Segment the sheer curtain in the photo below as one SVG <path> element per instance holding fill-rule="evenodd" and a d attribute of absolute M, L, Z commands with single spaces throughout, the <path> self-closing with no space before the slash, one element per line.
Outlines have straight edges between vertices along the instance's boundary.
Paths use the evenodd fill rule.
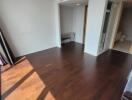
<path fill-rule="evenodd" d="M 2 62 L 2 63 L 5 63 L 5 59 L 3 59 L 4 56 L 6 58 L 6 60 L 8 63 L 11 64 L 11 65 L 14 64 L 15 61 L 15 57 L 9 46 L 3 34 L 3 33 L 0 27 L 0 44 L 2 48 L 2 51 L 0 50 L 0 53 L 2 53 L 0 54 L 0 63 Z M 2 52 L 2 51 L 4 51 Z M 4 53 L 3 53 L 4 52 Z"/>
<path fill-rule="evenodd" d="M 4 65 L 7 64 L 4 58 L 1 53 L 0 51 L 0 65 Z"/>

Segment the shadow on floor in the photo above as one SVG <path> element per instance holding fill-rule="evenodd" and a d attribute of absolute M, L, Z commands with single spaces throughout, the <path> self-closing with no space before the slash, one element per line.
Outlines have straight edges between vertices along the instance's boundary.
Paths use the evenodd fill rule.
<path fill-rule="evenodd" d="M 76 44 L 71 43 L 73 44 L 68 44 L 63 47 L 61 48 L 63 49 L 55 48 L 54 48 L 40 52 L 28 55 L 26 57 L 34 69 L 26 75 L 12 87 L 6 92 L 2 95 L 4 99 L 18 87 L 29 77 L 31 76 L 33 72 L 36 72 L 39 77 L 45 85 L 45 87 L 41 92 L 37 99 L 38 100 L 97 100 L 95 99 L 102 100 L 109 100 L 107 99 L 115 100 L 119 100 L 121 97 L 125 84 L 128 75 L 132 68 L 132 56 L 127 54 L 122 53 L 115 51 L 108 51 L 96 58 L 96 57 L 86 54 L 82 53 L 82 49 L 83 49 L 82 45 L 75 43 Z"/>

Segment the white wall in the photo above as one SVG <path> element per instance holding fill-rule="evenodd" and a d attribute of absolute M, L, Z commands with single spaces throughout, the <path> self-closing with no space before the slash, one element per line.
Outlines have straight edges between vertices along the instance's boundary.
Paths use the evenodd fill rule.
<path fill-rule="evenodd" d="M 68 6 L 61 6 L 61 13 L 60 11 L 61 17 L 61 33 L 65 33 L 74 32 L 75 34 L 75 41 L 79 43 L 83 43 L 83 34 L 84 20 L 85 6 L 76 6 L 72 7 Z"/>
<path fill-rule="evenodd" d="M 67 6 L 60 6 L 60 12 L 61 26 L 61 30 L 62 34 L 66 33 L 73 32 L 73 7 Z"/>
<path fill-rule="evenodd" d="M 54 23 L 55 27 L 55 33 L 56 43 L 57 47 L 61 47 L 61 35 L 60 22 L 60 9 L 59 2 L 61 1 L 57 0 L 54 0 L 54 16 L 55 20 L 54 21 L 55 25 Z"/>
<path fill-rule="evenodd" d="M 73 17 L 73 21 L 74 25 L 73 26 L 73 30 L 76 34 L 75 41 L 79 43 L 83 43 L 83 38 L 84 32 L 83 34 L 84 22 L 85 8 L 85 6 L 77 6 L 79 7 L 74 7 Z"/>
<path fill-rule="evenodd" d="M 87 19 L 88 17 L 87 24 L 86 38 L 85 43 L 85 52 L 93 55 L 96 56 L 98 55 L 98 51 L 99 47 L 100 37 L 102 33 L 103 24 L 104 22 L 105 12 L 107 0 L 89 0 L 88 12 Z"/>
<path fill-rule="evenodd" d="M 56 39 L 55 20 L 55 5 L 53 0 L 0 0 L 0 20 L 4 27 L 3 28 L 6 33 L 5 35 L 15 55 L 15 56 L 19 56 L 27 54 L 34 52 L 40 51 L 45 49 L 57 46 L 56 41 L 59 41 Z"/>

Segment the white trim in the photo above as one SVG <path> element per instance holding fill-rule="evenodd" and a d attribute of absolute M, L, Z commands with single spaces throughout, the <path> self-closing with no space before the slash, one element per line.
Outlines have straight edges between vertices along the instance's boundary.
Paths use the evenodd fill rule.
<path fill-rule="evenodd" d="M 60 19 L 60 2 L 57 0 L 55 0 L 55 25 L 56 39 L 56 46 L 60 48 L 61 48 L 61 32 Z"/>

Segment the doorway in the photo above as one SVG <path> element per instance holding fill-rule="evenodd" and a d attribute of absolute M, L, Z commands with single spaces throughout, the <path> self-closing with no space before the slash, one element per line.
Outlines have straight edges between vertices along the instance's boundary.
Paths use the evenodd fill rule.
<path fill-rule="evenodd" d="M 62 46 L 67 43 L 74 42 L 84 45 L 85 41 L 86 28 L 87 16 L 88 2 L 77 2 L 74 0 L 72 1 L 74 2 L 68 2 L 68 1 L 60 3 L 59 7 L 60 11 L 60 27 L 61 33 L 60 31 L 61 35 L 61 42 Z"/>
<path fill-rule="evenodd" d="M 124 4 L 121 17 L 118 28 L 116 34 L 114 42 L 113 49 L 116 50 L 127 53 L 132 54 L 132 27 L 131 29 L 132 25 L 132 18 L 131 20 L 132 16 L 132 3 L 128 2 L 123 2 L 123 6 Z"/>

